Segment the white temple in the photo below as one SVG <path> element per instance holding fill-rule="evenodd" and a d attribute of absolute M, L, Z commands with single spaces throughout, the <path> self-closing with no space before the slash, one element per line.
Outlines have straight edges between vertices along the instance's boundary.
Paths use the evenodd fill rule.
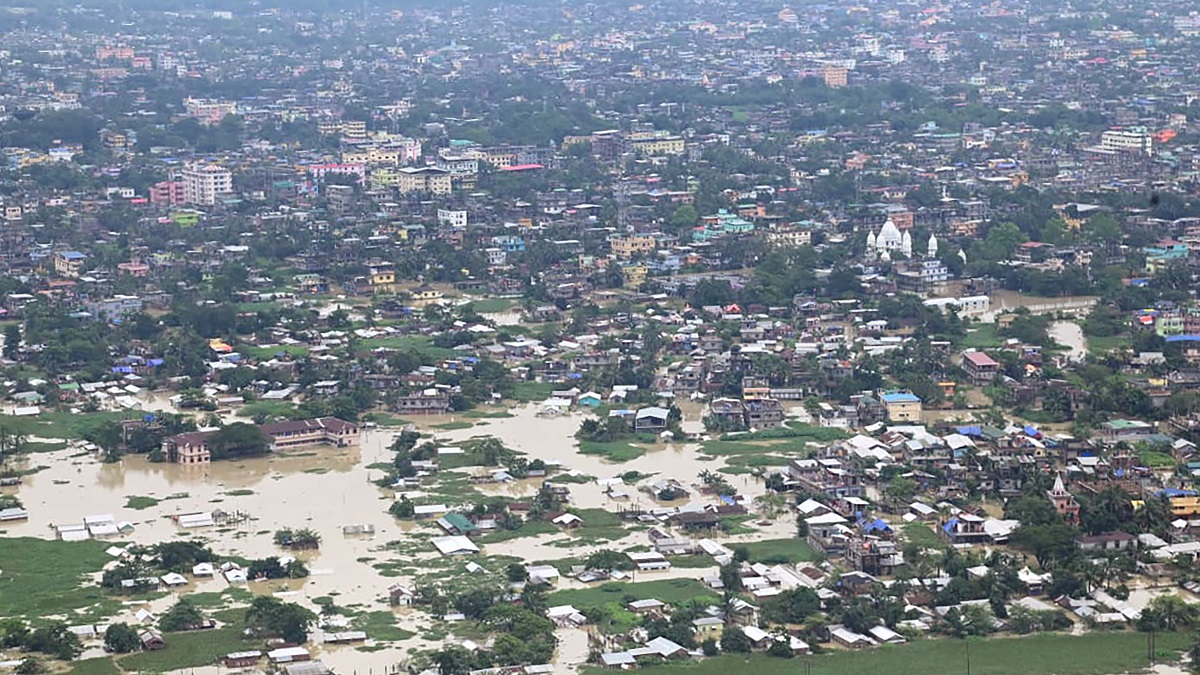
<path fill-rule="evenodd" d="M 930 258 L 936 258 L 938 251 L 938 242 L 935 235 L 931 233 L 929 240 L 928 240 L 926 256 Z"/>
<path fill-rule="evenodd" d="M 892 251 L 902 250 L 904 243 L 904 237 L 892 220 L 888 219 L 884 224 L 878 235 L 869 231 L 867 239 L 867 249 L 869 253 L 879 254 Z M 909 252 L 911 252 L 911 237 L 909 237 Z"/>

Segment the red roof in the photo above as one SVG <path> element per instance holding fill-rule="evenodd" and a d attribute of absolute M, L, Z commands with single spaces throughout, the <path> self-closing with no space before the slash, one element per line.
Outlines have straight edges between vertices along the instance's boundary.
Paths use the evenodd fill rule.
<path fill-rule="evenodd" d="M 977 367 L 986 367 L 997 366 L 1000 364 L 984 352 L 968 352 L 964 354 L 964 359 Z"/>

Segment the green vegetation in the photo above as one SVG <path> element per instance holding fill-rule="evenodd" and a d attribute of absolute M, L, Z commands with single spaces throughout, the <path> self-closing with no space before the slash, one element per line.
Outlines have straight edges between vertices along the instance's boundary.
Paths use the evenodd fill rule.
<path fill-rule="evenodd" d="M 415 634 L 396 626 L 396 616 L 389 611 L 376 611 L 362 614 L 355 618 L 353 622 L 354 627 L 367 633 L 369 638 L 379 641 L 402 641 L 411 637 Z"/>
<path fill-rule="evenodd" d="M 1058 634 L 1027 637 L 970 641 L 970 661 L 972 675 L 1102 675 L 1125 672 L 1139 672 L 1148 665 L 1145 634 L 1130 632 L 1101 632 L 1077 636 Z M 796 660 L 776 658 L 762 654 L 721 656 L 683 664 L 655 667 L 657 674 L 686 673 L 690 675 L 723 675 L 733 669 L 764 675 L 793 675 L 799 671 L 819 675 L 918 675 L 965 672 L 966 644 L 963 640 L 934 639 L 916 641 L 905 645 L 858 651 L 838 651 L 805 659 L 810 665 L 811 670 Z M 1158 633 L 1157 646 L 1163 656 L 1174 657 L 1189 644 L 1190 634 L 1180 633 Z M 588 669 L 588 673 L 600 673 L 600 669 Z"/>
<path fill-rule="evenodd" d="M 513 399 L 520 402 L 537 402 L 542 401 L 549 397 L 554 388 L 553 383 L 529 382 L 519 382 L 514 386 Z"/>
<path fill-rule="evenodd" d="M 978 349 L 985 349 L 999 346 L 1004 342 L 997 334 L 997 326 L 991 323 L 974 324 L 967 332 L 966 336 L 959 341 L 959 347 L 965 349 L 971 348 Z"/>
<path fill-rule="evenodd" d="M 481 544 L 498 543 L 519 538 L 536 536 L 556 533 L 560 530 L 552 523 L 541 521 L 529 521 L 522 524 L 520 528 L 515 530 L 498 529 L 478 537 L 477 541 Z"/>
<path fill-rule="evenodd" d="M 625 462 L 634 460 L 644 455 L 647 449 L 643 446 L 634 444 L 624 440 L 605 442 L 579 441 L 579 453 L 587 455 L 600 455 L 611 462 Z"/>
<path fill-rule="evenodd" d="M 5 539 L 0 547 L 0 602 L 6 616 L 45 617 L 87 607 L 105 599 L 103 591 L 95 585 L 80 589 L 86 574 L 97 572 L 111 559 L 104 551 L 114 543 L 97 541 L 61 542 L 23 537 Z"/>
<path fill-rule="evenodd" d="M 102 657 L 71 662 L 71 670 L 66 671 L 66 675 L 120 675 L 121 672 L 112 659 L 107 657 Z"/>
<path fill-rule="evenodd" d="M 923 523 L 913 522 L 903 526 L 902 531 L 907 540 L 924 548 L 937 549 L 943 548 L 945 544 L 933 529 Z"/>
<path fill-rule="evenodd" d="M 1149 450 L 1144 450 L 1139 453 L 1139 460 L 1142 465 L 1151 468 L 1168 468 L 1173 467 L 1177 464 L 1171 455 L 1165 453 Z"/>
<path fill-rule="evenodd" d="M 161 500 L 153 497 L 143 496 L 129 496 L 125 504 L 125 509 L 142 510 L 154 507 L 159 504 Z"/>
<path fill-rule="evenodd" d="M 458 420 L 432 425 L 432 428 L 444 431 L 451 431 L 455 430 L 468 429 L 473 427 L 474 423 L 467 421 Z"/>
<path fill-rule="evenodd" d="M 572 589 L 560 590 L 550 594 L 548 601 L 551 606 L 569 604 L 581 610 L 591 607 L 597 607 L 613 601 L 622 602 L 624 598 L 629 597 L 636 599 L 657 599 L 669 604 L 678 605 L 698 598 L 708 601 L 716 601 L 717 594 L 700 582 L 692 579 L 674 579 L 632 583 L 620 582 L 611 582 L 585 589 Z"/>
<path fill-rule="evenodd" d="M 807 542 L 801 539 L 776 539 L 759 541 L 737 546 L 739 548 L 744 548 L 748 551 L 750 561 L 773 564 L 782 563 L 791 563 L 817 560 L 821 557 Z"/>
<path fill-rule="evenodd" d="M 166 636 L 167 647 L 161 650 L 134 654 L 120 659 L 119 664 L 122 669 L 128 671 L 163 672 L 174 670 L 212 665 L 221 657 L 229 653 L 257 648 L 259 643 L 242 640 L 240 627 L 227 627 L 217 629 L 177 633 L 173 633 Z"/>
<path fill-rule="evenodd" d="M 23 417 L 5 417 L 4 428 L 11 434 L 59 439 L 76 440 L 95 435 L 106 423 L 118 421 L 128 416 L 124 413 L 114 412 L 102 412 L 80 413 L 53 411 L 44 411 L 37 416 Z"/>
<path fill-rule="evenodd" d="M 253 401 L 241 407 L 237 412 L 237 416 L 249 418 L 282 418 L 291 419 L 297 416 L 298 410 L 294 404 L 284 401 Z"/>

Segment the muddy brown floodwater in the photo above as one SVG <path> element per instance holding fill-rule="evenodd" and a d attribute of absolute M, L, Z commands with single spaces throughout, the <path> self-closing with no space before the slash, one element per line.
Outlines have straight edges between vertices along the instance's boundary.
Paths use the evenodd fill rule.
<path fill-rule="evenodd" d="M 149 544 L 190 537 L 206 540 L 218 554 L 258 558 L 286 553 L 272 544 L 273 531 L 283 528 L 310 528 L 322 535 L 321 549 L 299 555 L 313 571 L 309 579 L 250 583 L 254 593 L 280 593 L 314 608 L 313 598 L 333 594 L 341 606 L 360 604 L 373 611 L 387 609 L 386 588 L 412 579 L 383 577 L 371 564 L 389 558 L 378 550 L 384 542 L 403 540 L 412 523 L 399 523 L 386 512 L 395 495 L 370 483 L 384 474 L 369 465 L 390 462 L 389 446 L 397 430 L 365 430 L 360 448 L 342 449 L 319 447 L 236 462 L 219 462 L 200 467 L 150 463 L 137 456 L 107 465 L 91 457 L 72 457 L 73 450 L 37 455 L 31 462 L 49 467 L 27 477 L 18 492 L 30 514 L 28 522 L 5 525 L 6 536 L 54 537 L 53 524 L 81 522 L 87 515 L 112 514 L 118 522 L 129 521 L 136 529 L 121 540 Z M 557 460 L 572 472 L 610 479 L 630 471 L 677 479 L 690 486 L 702 471 L 719 469 L 725 461 L 703 457 L 695 444 L 660 444 L 635 460 L 619 463 L 579 454 L 574 436 L 583 416 L 577 413 L 553 418 L 538 417 L 534 405 L 511 410 L 513 417 L 478 420 L 472 428 L 441 432 L 428 428 L 448 418 L 416 420 L 419 426 L 435 433 L 439 443 L 461 441 L 473 436 L 492 435 L 532 459 Z M 369 654 L 350 647 L 321 647 L 321 657 L 336 671 L 347 673 L 381 670 L 405 659 L 411 650 L 437 647 L 417 637 Z M 554 559 L 578 555 L 597 548 L 583 540 L 574 549 L 548 545 L 568 537 L 560 533 L 485 545 L 485 554 L 517 556 L 527 560 Z M 629 485 L 630 500 L 616 503 L 595 482 L 569 485 L 577 507 L 617 510 L 618 504 L 652 506 L 655 500 Z M 169 516 L 217 509 L 244 512 L 251 519 L 231 527 L 196 530 L 180 530 Z M 561 631 L 560 663 L 572 669 L 586 657 L 586 638 L 581 631 Z M 222 590 L 227 584 L 220 579 L 196 582 L 150 604 L 152 611 L 164 611 L 183 593 Z M 479 488 L 485 493 L 517 497 L 535 494 L 540 481 L 527 480 Z M 726 538 L 730 542 L 794 535 L 791 518 L 782 518 L 754 534 Z M 764 493 L 763 483 L 747 476 L 729 476 L 730 481 L 750 499 Z M 397 609 L 398 625 L 419 634 L 424 625 L 420 614 Z M 350 538 L 341 533 L 344 525 L 373 525 L 375 536 Z M 153 497 L 163 501 L 143 511 L 125 508 L 128 497 Z M 653 578 L 700 577 L 710 570 L 684 569 L 668 571 Z M 606 547 L 621 548 L 646 543 L 644 533 L 635 533 Z M 417 555 L 416 560 L 433 558 L 433 551 Z M 128 619 L 137 606 L 130 606 L 121 618 Z M 693 500 L 713 500 L 693 491 Z M 688 410 L 689 419 L 700 412 Z"/>

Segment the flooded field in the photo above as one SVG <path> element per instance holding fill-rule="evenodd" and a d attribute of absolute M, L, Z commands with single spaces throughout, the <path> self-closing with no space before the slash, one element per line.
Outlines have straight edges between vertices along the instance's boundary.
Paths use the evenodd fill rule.
<path fill-rule="evenodd" d="M 138 456 L 111 465 L 69 449 L 33 456 L 28 464 L 46 467 L 26 477 L 18 492 L 31 516 L 27 522 L 5 525 L 5 535 L 54 539 L 53 525 L 81 522 L 86 515 L 110 514 L 135 528 L 119 540 L 145 545 L 192 537 L 206 542 L 219 555 L 253 559 L 286 554 L 271 541 L 276 529 L 308 527 L 321 535 L 321 549 L 297 554 L 312 570 L 307 579 L 249 583 L 252 593 L 277 593 L 317 610 L 314 598 L 335 597 L 339 606 L 387 612 L 387 589 L 395 583 L 412 584 L 423 566 L 466 565 L 441 560 L 425 539 L 433 530 L 429 524 L 395 520 L 387 511 L 396 493 L 373 485 L 392 458 L 389 447 L 398 430 L 365 430 L 360 448 L 314 447 L 260 458 L 192 467 L 149 462 Z M 481 419 L 445 417 L 415 420 L 439 444 L 462 442 L 476 436 L 494 436 L 529 458 L 561 463 L 564 471 L 605 480 L 635 471 L 641 477 L 674 478 L 691 488 L 701 472 L 718 470 L 726 461 L 699 453 L 697 443 L 658 443 L 634 460 L 615 464 L 599 455 L 580 455 L 574 435 L 583 416 L 538 417 L 535 406 L 525 406 L 504 417 Z M 644 532 L 631 531 L 617 541 L 596 542 L 559 532 L 482 545 L 484 556 L 507 556 L 532 561 L 584 556 L 601 547 L 620 550 L 649 543 Z M 396 610 L 397 626 L 417 636 L 372 653 L 349 647 L 321 648 L 321 657 L 338 672 L 368 671 L 400 663 L 414 650 L 437 648 L 441 642 L 424 640 L 431 620 L 422 613 Z M 631 485 L 621 489 L 629 498 L 617 501 L 594 481 L 570 483 L 571 503 L 575 508 L 607 510 L 659 505 L 651 496 Z M 216 510 L 246 515 L 244 520 L 225 527 L 181 530 L 170 516 Z M 581 630 L 561 630 L 558 662 L 575 665 L 587 659 L 587 639 Z M 725 537 L 726 543 L 795 536 L 790 516 L 761 524 L 752 533 Z M 534 496 L 543 479 L 472 486 L 477 493 L 515 498 Z M 186 593 L 221 591 L 228 585 L 219 579 L 191 583 L 149 603 L 150 611 L 161 612 Z M 766 492 L 762 482 L 751 476 L 726 476 L 750 500 Z M 656 579 L 701 578 L 713 570 L 688 568 L 648 574 Z M 344 536 L 341 528 L 348 525 L 373 526 L 374 536 Z M 382 575 L 377 565 L 386 562 L 417 572 Z M 473 421 L 472 427 L 440 432 L 433 427 L 451 422 Z M 129 620 L 140 605 L 129 605 L 116 620 Z M 691 490 L 691 499 L 709 502 L 715 498 Z M 697 423 L 697 409 L 688 411 L 689 423 Z M 564 578 L 563 588 L 579 584 Z M 146 509 L 131 508 L 158 500 Z M 468 474 L 481 468 L 457 470 Z"/>

